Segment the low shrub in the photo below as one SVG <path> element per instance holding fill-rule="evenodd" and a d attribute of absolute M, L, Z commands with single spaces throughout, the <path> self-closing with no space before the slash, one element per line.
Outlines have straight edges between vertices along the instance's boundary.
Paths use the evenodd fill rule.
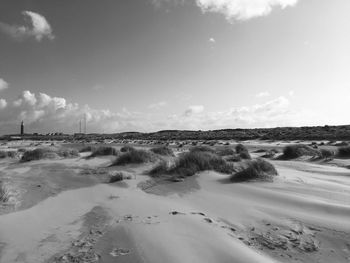
<path fill-rule="evenodd" d="M 148 162 L 153 160 L 153 156 L 150 152 L 143 150 L 141 150 L 133 149 L 118 156 L 116 160 L 112 163 L 112 166 L 117 165 L 134 164 L 138 164 Z"/>
<path fill-rule="evenodd" d="M 284 148 L 282 158 L 285 159 L 292 159 L 297 158 L 303 156 L 316 156 L 318 155 L 318 151 L 314 149 L 309 146 L 302 144 L 298 144 L 294 145 L 289 145 Z"/>
<path fill-rule="evenodd" d="M 161 147 L 156 147 L 149 150 L 156 154 L 166 156 L 174 156 L 173 150 L 166 146 L 159 146 Z"/>
<path fill-rule="evenodd" d="M 274 166 L 270 163 L 263 159 L 259 158 L 258 159 L 250 160 L 246 162 L 246 167 L 244 168 L 240 171 L 232 175 L 231 174 L 230 180 L 233 182 L 241 182 L 255 180 L 272 181 L 273 177 L 278 175 L 278 173 Z"/>
<path fill-rule="evenodd" d="M 117 150 L 113 147 L 107 146 L 100 146 L 93 151 L 89 157 L 104 156 L 112 155 L 116 155 L 118 154 Z"/>
<path fill-rule="evenodd" d="M 128 152 L 134 150 L 135 150 L 135 148 L 131 146 L 127 145 L 126 145 L 122 147 L 121 147 L 120 151 L 123 152 Z"/>
<path fill-rule="evenodd" d="M 346 146 L 338 148 L 338 154 L 337 154 L 339 157 L 346 158 L 350 157 L 350 146 Z"/>

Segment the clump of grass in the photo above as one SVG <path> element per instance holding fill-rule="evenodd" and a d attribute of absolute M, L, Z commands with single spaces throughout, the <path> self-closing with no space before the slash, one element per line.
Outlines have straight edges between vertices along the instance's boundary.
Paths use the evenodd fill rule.
<path fill-rule="evenodd" d="M 338 153 L 337 155 L 342 158 L 346 158 L 350 157 L 350 146 L 343 146 L 345 147 L 341 147 L 338 149 Z"/>
<path fill-rule="evenodd" d="M 10 197 L 9 195 L 9 191 L 2 181 L 0 181 L 0 204 L 1 202 L 4 203 L 8 201 Z"/>
<path fill-rule="evenodd" d="M 112 166 L 117 165 L 136 164 L 138 164 L 148 162 L 153 160 L 153 156 L 150 152 L 143 150 L 141 150 L 133 149 L 118 156 L 116 160 L 112 163 Z"/>
<path fill-rule="evenodd" d="M 225 148 L 222 148 L 216 151 L 216 153 L 220 156 L 227 156 L 234 155 L 235 153 L 235 152 L 232 148 L 228 147 L 223 147 Z"/>
<path fill-rule="evenodd" d="M 39 160 L 44 159 L 46 154 L 51 152 L 53 151 L 47 148 L 38 148 L 36 149 L 27 151 L 23 153 L 23 155 L 21 159 L 21 161 L 26 162 L 37 160 Z"/>
<path fill-rule="evenodd" d="M 289 145 L 284 148 L 282 158 L 285 159 L 292 159 L 297 158 L 303 156 L 316 156 L 318 155 L 318 151 L 314 149 L 309 146 L 302 144 L 297 144 L 293 145 Z"/>
<path fill-rule="evenodd" d="M 221 157 L 215 154 L 208 152 L 189 152 L 180 156 L 176 162 L 174 167 L 169 170 L 170 174 L 175 174 L 181 177 L 191 176 L 198 172 L 208 170 L 213 170 L 222 173 L 230 173 L 234 170 L 233 165 L 228 163 Z"/>
<path fill-rule="evenodd" d="M 228 162 L 238 162 L 242 161 L 242 159 L 239 154 L 233 154 L 235 155 L 225 157 L 225 160 Z"/>
<path fill-rule="evenodd" d="M 22 162 L 27 162 L 37 160 L 46 159 L 50 159 L 58 157 L 69 158 L 79 157 L 79 152 L 75 149 L 67 149 L 63 148 L 63 149 L 42 148 L 36 148 L 36 149 L 24 152 L 21 159 Z"/>
<path fill-rule="evenodd" d="M 117 150 L 113 147 L 105 146 L 100 146 L 93 151 L 89 157 L 104 156 L 112 155 L 116 155 L 118 154 Z"/>
<path fill-rule="evenodd" d="M 80 153 L 87 152 L 91 152 L 95 151 L 96 147 L 95 147 L 91 145 L 87 145 L 89 146 L 84 146 L 83 148 L 79 150 Z"/>
<path fill-rule="evenodd" d="M 124 145 L 126 146 L 121 147 L 120 151 L 123 152 L 128 152 L 134 150 L 135 150 L 135 148 L 129 145 Z"/>
<path fill-rule="evenodd" d="M 14 151 L 0 151 L 0 159 L 8 158 L 12 158 L 16 157 L 16 152 Z"/>
<path fill-rule="evenodd" d="M 75 149 L 71 149 L 67 148 L 69 149 L 63 148 L 65 149 L 60 149 L 57 151 L 57 155 L 64 158 L 72 158 L 77 157 L 79 156 L 79 152 Z"/>
<path fill-rule="evenodd" d="M 197 151 L 191 152 L 191 151 L 181 155 L 176 161 L 173 166 L 169 167 L 165 161 L 158 163 L 155 167 L 150 170 L 148 174 L 153 177 L 158 177 L 161 175 L 165 176 L 165 178 L 171 176 L 172 179 L 176 181 L 175 179 L 183 178 L 191 176 L 199 172 L 209 170 L 217 171 L 217 172 L 229 174 L 235 171 L 233 164 L 228 163 L 221 157 L 215 154 L 210 152 L 201 151 Z"/>
<path fill-rule="evenodd" d="M 215 153 L 215 150 L 212 148 L 208 146 L 203 145 L 201 146 L 197 146 L 190 148 L 190 152 L 204 152 Z"/>
<path fill-rule="evenodd" d="M 242 159 L 251 159 L 251 157 L 248 150 L 245 146 L 241 144 L 237 144 L 235 148 L 236 152 L 240 157 Z"/>
<path fill-rule="evenodd" d="M 122 172 L 117 172 L 115 173 L 110 175 L 109 182 L 110 183 L 118 182 L 120 181 L 127 180 L 131 179 L 131 175 L 127 175 Z"/>
<path fill-rule="evenodd" d="M 327 160 L 332 159 L 335 155 L 335 151 L 330 149 L 323 149 L 325 148 L 319 150 L 319 157 L 322 158 L 326 159 Z"/>
<path fill-rule="evenodd" d="M 148 174 L 152 177 L 158 177 L 160 175 L 164 175 L 169 173 L 169 168 L 166 161 L 165 162 L 164 160 L 160 162 L 149 171 Z"/>
<path fill-rule="evenodd" d="M 231 174 L 230 180 L 233 182 L 241 182 L 254 180 L 258 180 L 269 181 L 273 180 L 273 177 L 278 175 L 278 173 L 274 166 L 270 163 L 263 159 L 257 158 L 259 159 L 249 160 L 246 163 L 246 167 L 244 168 L 240 171 L 232 175 Z"/>
<path fill-rule="evenodd" d="M 166 146 L 159 146 L 161 147 L 156 147 L 149 150 L 156 154 L 166 156 L 174 156 L 173 150 Z"/>

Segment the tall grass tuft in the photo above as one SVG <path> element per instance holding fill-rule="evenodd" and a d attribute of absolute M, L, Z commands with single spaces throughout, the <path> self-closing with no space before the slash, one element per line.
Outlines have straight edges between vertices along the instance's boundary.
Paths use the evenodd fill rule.
<path fill-rule="evenodd" d="M 133 149 L 118 156 L 114 162 L 113 161 L 112 166 L 119 165 L 134 164 L 138 164 L 148 162 L 153 160 L 154 158 L 153 154 L 150 152 L 143 150 L 141 150 Z"/>
<path fill-rule="evenodd" d="M 161 147 L 156 147 L 149 150 L 156 154 L 166 156 L 174 156 L 173 150 L 166 146 L 159 146 Z"/>
<path fill-rule="evenodd" d="M 93 151 L 89 157 L 105 156 L 112 155 L 117 155 L 118 153 L 118 152 L 114 147 L 106 146 L 100 146 Z"/>
<path fill-rule="evenodd" d="M 259 159 L 249 160 L 246 163 L 246 167 L 244 168 L 240 171 L 232 175 L 231 174 L 230 180 L 233 182 L 241 182 L 255 180 L 260 180 L 269 181 L 273 180 L 273 177 L 278 175 L 278 173 L 274 166 L 270 163 L 263 159 L 257 158 Z"/>
<path fill-rule="evenodd" d="M 303 156 L 318 156 L 319 152 L 315 149 L 309 146 L 302 144 L 297 144 L 293 145 L 289 145 L 285 147 L 284 146 L 282 158 L 285 159 L 294 159 Z"/>

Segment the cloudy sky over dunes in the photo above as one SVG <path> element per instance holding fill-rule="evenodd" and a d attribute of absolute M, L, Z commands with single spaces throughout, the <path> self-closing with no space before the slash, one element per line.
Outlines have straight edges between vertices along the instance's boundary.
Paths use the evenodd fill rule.
<path fill-rule="evenodd" d="M 79 121 L 86 113 L 89 132 L 152 131 L 167 129 L 205 129 L 340 124 L 349 124 L 348 112 L 350 103 L 350 17 L 350 0 L 112 0 L 87 0 L 65 1 L 41 0 L 0 1 L 0 134 L 18 132 L 19 121 L 24 120 L 27 132 L 78 132 Z"/>

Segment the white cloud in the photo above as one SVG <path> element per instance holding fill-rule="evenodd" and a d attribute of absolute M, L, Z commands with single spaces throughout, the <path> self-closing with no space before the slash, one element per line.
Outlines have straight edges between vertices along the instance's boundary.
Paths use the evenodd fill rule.
<path fill-rule="evenodd" d="M 37 13 L 29 11 L 23 11 L 22 13 L 27 23 L 26 25 L 11 25 L 1 22 L 0 23 L 0 30 L 8 34 L 16 39 L 22 39 L 26 38 L 33 37 L 38 41 L 40 41 L 45 38 L 50 39 L 48 40 L 53 40 L 55 37 L 52 32 L 52 29 L 45 17 Z"/>
<path fill-rule="evenodd" d="M 162 102 L 154 103 L 149 105 L 148 108 L 153 109 L 159 109 L 167 105 L 167 102 L 165 101 L 160 101 Z"/>
<path fill-rule="evenodd" d="M 209 38 L 209 42 L 213 44 L 217 43 L 215 42 L 217 41 L 213 38 Z"/>
<path fill-rule="evenodd" d="M 202 105 L 192 105 L 188 107 L 184 113 L 185 116 L 192 116 L 190 115 L 198 114 L 204 111 L 204 106 Z"/>
<path fill-rule="evenodd" d="M 275 7 L 279 7 L 283 9 L 289 6 L 294 6 L 299 0 L 196 0 L 197 5 L 201 8 L 203 12 L 211 12 L 220 13 L 224 15 L 229 21 L 236 20 L 248 20 L 255 17 L 265 16 L 271 13 L 272 9 Z"/>
<path fill-rule="evenodd" d="M 6 108 L 7 104 L 7 101 L 4 99 L 0 98 L 0 109 L 2 109 Z"/>
<path fill-rule="evenodd" d="M 152 113 L 130 111 L 125 108 L 118 112 L 112 112 L 107 109 L 94 109 L 86 105 L 80 105 L 66 100 L 65 98 L 55 97 L 43 93 L 35 94 L 29 91 L 24 91 L 15 101 L 9 102 L 0 98 L 0 134 L 7 133 L 13 133 L 17 131 L 20 121 L 24 120 L 26 124 L 26 128 L 28 132 L 38 132 L 42 133 L 60 131 L 72 133 L 78 131 L 79 127 L 79 122 L 86 113 L 88 132 L 111 132 L 109 133 L 124 131 L 154 131 L 166 129 L 198 129 L 207 130 L 225 128 L 267 127 L 297 125 L 315 124 L 316 121 L 321 121 L 321 119 L 302 109 L 293 110 L 287 97 L 280 97 L 265 103 L 241 107 L 234 107 L 221 111 L 214 111 L 210 112 L 204 111 L 204 106 L 200 105 L 193 105 L 188 107 L 185 111 L 169 116 L 162 115 L 158 112 Z"/>
<path fill-rule="evenodd" d="M 8 84 L 4 79 L 0 78 L 0 91 L 7 89 L 9 85 Z"/>
<path fill-rule="evenodd" d="M 295 93 L 294 90 L 292 90 L 288 92 L 288 94 L 289 96 L 293 97 Z"/>
<path fill-rule="evenodd" d="M 257 94 L 256 93 L 256 97 L 261 98 L 265 97 L 269 97 L 270 95 L 270 93 L 266 91 L 262 91 L 264 92 L 261 92 Z"/>

